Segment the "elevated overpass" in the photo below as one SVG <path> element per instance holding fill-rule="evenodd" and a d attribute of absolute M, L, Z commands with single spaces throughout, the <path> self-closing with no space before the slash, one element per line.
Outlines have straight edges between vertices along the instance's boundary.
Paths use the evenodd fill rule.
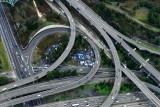
<path fill-rule="evenodd" d="M 14 88 L 24 85 L 28 83 L 30 83 L 44 76 L 49 72 L 47 71 L 51 71 L 60 65 L 67 56 L 71 50 L 74 44 L 76 32 L 75 34 L 75 24 L 73 20 L 72 16 L 66 7 L 62 4 L 60 4 L 60 5 L 65 13 L 68 19 L 69 19 L 70 29 L 70 36 L 71 34 L 69 41 L 69 42 L 63 53 L 61 55 L 52 65 L 43 72 L 37 74 L 24 79 L 19 81 L 17 81 L 13 83 L 0 87 L 0 92 Z M 46 27 L 45 29 L 43 28 L 39 30 L 36 34 L 37 35 L 43 33 L 42 31 L 46 31 Z M 52 29 L 52 27 L 47 27 L 47 29 Z M 4 17 L 6 17 L 5 15 Z"/>
<path fill-rule="evenodd" d="M 68 0 L 65 1 L 67 2 L 74 8 L 90 22 L 91 24 L 92 25 L 99 30 L 104 38 L 104 40 L 107 36 L 102 32 L 104 31 L 111 35 L 110 36 L 124 47 L 124 49 L 128 51 L 138 62 L 142 64 L 145 69 L 146 69 L 159 80 L 160 80 L 159 76 L 159 72 L 148 63 L 138 54 L 134 51 L 132 49 L 128 44 L 123 41 L 123 39 L 120 35 L 120 33 L 115 32 L 112 27 L 111 27 L 103 20 L 93 11 L 85 4 L 80 0 L 76 1 Z M 155 105 L 160 106 L 160 104 L 159 99 L 150 92 L 145 85 L 141 84 L 139 87 L 147 96 Z M 111 92 L 112 98 L 111 96 L 112 100 L 107 100 L 103 103 L 101 107 L 109 107 L 116 96 L 113 96 L 113 92 L 112 94 Z M 133 75 L 126 75 L 137 85 L 136 77 L 130 77 Z M 113 55 L 113 57 L 116 52 L 116 49 L 114 52 L 113 47 L 112 47 L 110 48 Z M 128 73 L 130 71 L 126 71 L 126 70 L 121 68 L 123 72 L 127 72 Z M 116 60 L 115 66 L 117 67 L 117 62 Z M 117 88 L 119 87 L 119 84 L 118 84 L 116 88 Z M 118 77 L 119 77 L 119 75 L 115 75 Z M 116 93 L 115 91 L 116 94 L 117 90 L 115 89 Z M 140 87 L 141 86 L 143 87 Z"/>
<path fill-rule="evenodd" d="M 5 102 L 2 102 L 0 105 L 0 107 L 5 107 L 14 105 L 28 101 L 40 98 L 47 96 L 56 94 L 62 92 L 76 88 L 82 85 L 87 82 L 95 75 L 99 68 L 101 60 L 98 49 L 95 44 L 93 44 L 91 40 L 87 38 L 87 41 L 90 43 L 93 50 L 95 54 L 95 63 L 93 67 L 87 75 L 78 80 L 64 85 L 54 88 L 41 92 L 29 95 L 28 95 L 21 97 L 9 100 Z"/>
<path fill-rule="evenodd" d="M 45 91 L 47 92 L 37 94 L 30 96 L 23 97 L 20 99 L 15 99 L 9 102 L 6 102 L 2 104 L 1 105 L 5 106 L 9 104 L 13 104 L 14 100 L 16 103 L 25 101 L 29 99 L 29 98 L 33 98 L 34 99 L 38 97 L 38 98 L 40 97 L 47 96 L 49 92 L 50 91 Z M 67 88 L 67 90 L 72 88 L 68 86 L 72 86 L 75 87 L 80 85 L 80 83 L 83 83 L 89 79 L 89 77 L 87 74 L 86 77 L 79 80 L 78 82 L 81 82 L 77 84 L 76 82 L 73 82 L 73 84 L 65 85 L 61 87 L 57 88 L 56 89 L 56 90 L 51 89 L 50 92 L 50 93 L 55 94 L 53 93 L 57 93 L 57 91 L 64 91 L 64 90 L 60 88 L 65 88 L 63 87 Z M 108 33 L 106 28 L 103 28 L 104 27 L 103 25 L 101 30 L 101 26 L 97 23 L 94 23 L 92 22 L 93 20 L 88 20 L 90 21 L 92 25 L 95 24 L 93 25 L 98 25 L 96 26 L 100 28 L 96 28 L 102 33 L 100 34 L 107 36 L 104 38 L 106 38 L 110 39 L 107 34 Z M 112 89 L 116 91 L 113 91 L 109 97 L 111 97 L 112 100 L 111 101 L 115 99 L 116 95 L 117 94 L 113 94 L 118 92 L 118 91 L 117 87 L 116 87 Z M 109 45 L 112 50 L 112 53 L 114 57 L 114 61 L 116 58 L 116 49 L 113 48 L 115 48 L 113 44 L 112 45 L 112 41 L 110 45 Z M 148 92 L 150 96 L 150 98 L 151 102 L 154 98 L 154 101 L 153 102 L 157 105 L 158 105 L 157 103 L 159 100 L 155 98 L 154 94 L 153 96 L 150 92 Z M 122 44 L 120 45 L 125 45 L 121 43 L 123 43 L 123 40 L 121 38 L 115 37 L 118 42 Z M 116 75 L 117 77 L 121 77 L 121 72 L 119 68 L 119 66 L 118 67 L 116 66 L 117 68 L 117 70 L 115 70 L 120 72 L 117 72 L 118 76 Z M 117 63 L 115 65 L 119 65 L 118 63 L 119 61 L 116 60 L 115 62 Z M 119 87 L 119 84 L 120 80 L 119 82 L 115 82 L 116 85 L 117 83 Z M 146 88 L 144 87 L 139 87 L 144 91 L 143 88 Z M 109 39 L 107 43 L 109 42 L 110 44 L 110 40 Z M 130 50 L 127 49 L 127 51 L 131 52 L 130 51 Z M 71 20 L 69 21 L 73 22 L 73 20 Z M 89 19 L 90 19 L 91 16 L 89 16 Z M 143 86 L 143 84 L 140 84 L 140 86 L 142 85 Z M 128 47 L 126 46 L 125 46 L 123 47 Z M 135 83 L 137 82 L 135 81 L 134 81 Z M 145 95 L 147 93 L 146 91 Z M 118 80 L 117 78 L 116 80 Z M 74 32 L 74 29 L 73 30 Z M 59 89 L 61 90 L 58 90 Z"/>

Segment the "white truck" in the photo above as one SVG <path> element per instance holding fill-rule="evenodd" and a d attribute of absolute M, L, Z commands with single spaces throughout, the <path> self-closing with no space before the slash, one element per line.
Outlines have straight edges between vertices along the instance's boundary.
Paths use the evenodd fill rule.
<path fill-rule="evenodd" d="M 78 102 L 77 104 L 72 104 L 72 107 L 78 107 L 79 106 Z"/>

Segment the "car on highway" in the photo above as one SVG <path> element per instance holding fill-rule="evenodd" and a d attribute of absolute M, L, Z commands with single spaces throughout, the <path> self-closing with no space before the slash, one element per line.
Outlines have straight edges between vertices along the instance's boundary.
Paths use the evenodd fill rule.
<path fill-rule="evenodd" d="M 78 107 L 79 105 L 77 102 L 76 104 L 72 104 L 72 107 Z"/>

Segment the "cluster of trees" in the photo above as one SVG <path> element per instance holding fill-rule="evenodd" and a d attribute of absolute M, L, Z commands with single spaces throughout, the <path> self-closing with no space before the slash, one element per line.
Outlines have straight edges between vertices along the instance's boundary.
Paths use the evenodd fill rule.
<path fill-rule="evenodd" d="M 35 9 L 34 8 L 33 9 L 34 5 L 32 0 L 28 0 L 24 2 L 23 1 L 23 5 L 22 2 L 17 2 L 21 4 L 19 4 L 15 7 L 12 7 L 12 5 L 9 9 L 10 12 L 12 17 L 13 17 L 14 25 L 15 23 L 18 33 L 19 37 L 18 37 L 22 44 L 25 46 L 28 41 L 30 33 L 34 30 L 38 28 L 39 23 L 38 16 Z"/>
<path fill-rule="evenodd" d="M 64 71 L 54 70 L 50 72 L 43 78 L 42 79 L 43 80 L 47 81 L 49 80 L 58 79 L 56 78 L 61 78 L 69 76 L 77 76 L 78 74 L 76 70 L 68 70 Z M 41 80 L 41 79 L 40 79 L 40 80 Z"/>
<path fill-rule="evenodd" d="M 155 43 L 160 46 L 160 37 L 158 37 L 155 39 Z"/>
<path fill-rule="evenodd" d="M 46 46 L 44 51 L 41 52 L 42 60 L 43 60 L 48 64 L 52 64 L 53 63 L 58 59 L 65 49 L 67 45 L 68 41 L 68 36 L 67 35 L 63 36 L 62 36 L 59 41 L 56 42 L 60 42 L 57 44 L 60 44 L 57 49 L 54 53 L 53 55 L 53 52 L 51 52 L 47 54 L 45 54 L 45 52 L 49 47 L 50 46 L 54 44 L 50 44 Z M 45 58 L 48 57 L 48 59 Z"/>
<path fill-rule="evenodd" d="M 159 33 L 156 33 L 147 29 L 146 29 L 135 22 L 132 21 L 126 17 L 126 16 L 119 13 L 113 10 L 109 9 L 105 6 L 105 3 L 101 2 L 100 2 L 96 4 L 95 4 L 92 2 L 83 1 L 86 3 L 100 16 L 112 26 L 117 30 L 124 34 L 125 35 L 131 38 L 135 37 L 138 38 L 142 39 L 149 42 L 150 43 L 157 45 L 160 44 L 160 40 L 157 38 L 155 38 L 159 36 Z"/>
<path fill-rule="evenodd" d="M 102 2 L 98 3 L 96 6 L 95 4 L 94 10 L 96 10 L 99 15 L 105 19 L 106 17 L 113 20 L 117 17 L 115 16 L 119 14 L 116 14 L 112 11 L 114 10 L 111 10 L 107 8 L 106 9 L 105 3 Z"/>
<path fill-rule="evenodd" d="M 0 86 L 5 85 L 11 82 L 12 81 L 8 78 L 4 76 L 0 76 Z"/>
<path fill-rule="evenodd" d="M 137 6 L 142 7 L 146 7 L 150 9 L 152 9 L 154 6 L 155 5 L 149 2 L 143 1 L 138 3 L 140 4 Z"/>
<path fill-rule="evenodd" d="M 111 90 L 113 86 L 113 82 L 107 81 L 109 82 L 103 81 L 95 85 L 96 88 L 99 88 L 99 90 L 104 90 L 101 92 L 105 92 L 106 94 L 110 93 Z M 136 86 L 132 83 L 124 82 L 121 83 L 120 93 L 125 93 L 130 92 L 137 91 L 137 90 Z"/>
<path fill-rule="evenodd" d="M 76 37 L 75 43 L 73 47 L 71 52 L 74 53 L 78 52 L 81 47 L 87 49 L 89 49 L 90 45 L 89 44 L 82 36 L 83 35 L 78 34 Z"/>
<path fill-rule="evenodd" d="M 37 0 L 35 1 L 41 5 L 43 5 L 45 2 L 45 0 Z"/>
<path fill-rule="evenodd" d="M 148 22 L 153 25 L 159 27 L 160 27 L 160 7 L 156 7 L 153 3 L 147 1 L 146 3 L 146 1 L 142 1 L 141 3 L 140 1 L 138 5 L 134 7 L 134 10 L 139 9 L 141 7 L 145 7 L 149 9 L 150 9 L 150 11 L 148 15 Z"/>
<path fill-rule="evenodd" d="M 111 91 L 113 86 L 113 82 L 107 81 L 109 82 L 103 81 L 102 82 L 95 84 L 95 88 L 96 92 L 98 92 L 100 94 L 106 95 L 110 94 Z"/>
<path fill-rule="evenodd" d="M 58 14 L 58 13 L 51 10 L 50 12 L 46 14 L 46 17 L 47 21 L 54 21 L 62 19 L 61 18 L 60 14 Z"/>
<path fill-rule="evenodd" d="M 100 87 L 102 89 L 106 89 L 104 88 L 108 87 L 112 88 L 113 87 L 113 83 L 109 81 L 107 83 L 104 79 L 104 81 L 102 81 L 95 85 L 95 87 Z"/>
<path fill-rule="evenodd" d="M 132 83 L 130 83 L 122 82 L 121 84 L 120 93 L 124 93 L 136 91 L 137 90 L 136 86 Z"/>
<path fill-rule="evenodd" d="M 103 62 L 101 63 L 103 67 L 113 68 L 114 66 L 112 60 L 108 58 L 106 54 L 105 55 L 104 50 L 101 50 L 100 54 L 102 59 L 101 61 Z"/>
<path fill-rule="evenodd" d="M 148 16 L 148 20 L 150 24 L 151 23 L 158 27 L 160 27 L 160 7 L 155 7 L 153 8 L 152 8 Z"/>
<path fill-rule="evenodd" d="M 48 21 L 49 22 L 62 23 L 62 24 L 67 23 L 65 19 L 61 17 L 61 15 L 56 12 L 52 9 L 51 9 L 49 5 L 48 7 L 48 4 L 44 1 L 46 0 L 35 0 L 38 8 L 41 13 L 45 16 L 47 22 Z"/>
<path fill-rule="evenodd" d="M 72 56 L 74 54 L 75 54 L 80 51 L 80 50 L 86 48 L 84 49 L 89 49 L 90 45 L 82 36 L 83 35 L 78 34 L 76 37 L 74 45 L 71 51 Z M 68 61 L 72 60 L 70 56 L 68 56 L 65 60 L 64 62 L 68 62 Z"/>
<path fill-rule="evenodd" d="M 37 16 L 33 16 L 31 17 L 28 19 L 27 19 L 25 24 L 28 30 L 33 30 L 37 29 L 39 24 L 38 23 L 38 17 Z"/>
<path fill-rule="evenodd" d="M 133 8 L 134 11 L 140 8 L 141 7 L 145 7 L 149 9 L 152 9 L 154 6 L 152 3 L 144 1 L 142 1 L 137 4 L 139 5 L 135 5 Z"/>

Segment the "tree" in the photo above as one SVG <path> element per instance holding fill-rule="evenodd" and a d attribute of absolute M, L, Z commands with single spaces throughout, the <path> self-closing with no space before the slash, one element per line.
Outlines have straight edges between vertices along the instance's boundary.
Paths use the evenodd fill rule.
<path fill-rule="evenodd" d="M 45 0 L 35 0 L 41 5 L 43 5 L 45 2 Z"/>
<path fill-rule="evenodd" d="M 60 14 L 59 14 L 55 12 L 51 11 L 46 15 L 46 19 L 49 21 L 54 21 L 56 18 L 56 20 L 60 20 L 61 18 Z"/>
<path fill-rule="evenodd" d="M 142 7 L 146 7 L 150 9 L 151 9 L 155 6 L 153 4 L 147 1 L 148 2 L 143 1 L 141 2 L 139 2 L 139 6 Z"/>
<path fill-rule="evenodd" d="M 61 18 L 60 14 L 59 14 L 55 12 L 54 11 L 54 15 L 55 19 L 60 20 Z"/>
<path fill-rule="evenodd" d="M 0 86 L 8 84 L 10 81 L 10 79 L 4 76 L 0 76 Z"/>
<path fill-rule="evenodd" d="M 159 16 L 160 12 L 160 7 L 154 7 L 156 8 L 152 8 L 148 16 L 148 21 L 156 26 L 160 27 L 160 14 Z"/>
<path fill-rule="evenodd" d="M 100 10 L 104 10 L 105 8 L 105 4 L 101 2 L 101 3 L 98 4 L 98 6 Z"/>
<path fill-rule="evenodd" d="M 28 30 L 34 30 L 38 28 L 38 17 L 37 16 L 33 16 L 27 20 L 26 25 Z"/>
<path fill-rule="evenodd" d="M 156 45 L 159 45 L 160 47 L 160 37 L 157 37 L 156 40 Z"/>
<path fill-rule="evenodd" d="M 100 53 L 102 58 L 103 58 L 102 63 L 102 65 L 109 67 L 109 68 L 113 68 L 113 64 L 111 59 L 108 58 L 104 52 L 104 49 L 103 51 L 102 49 Z"/>

